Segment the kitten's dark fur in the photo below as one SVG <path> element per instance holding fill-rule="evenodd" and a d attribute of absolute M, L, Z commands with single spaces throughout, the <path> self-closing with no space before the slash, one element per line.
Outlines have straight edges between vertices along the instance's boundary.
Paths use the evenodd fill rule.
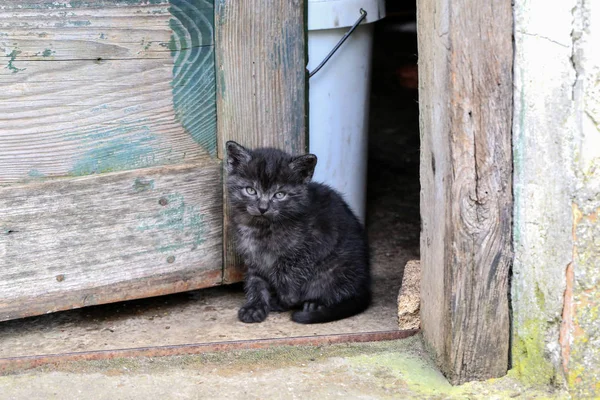
<path fill-rule="evenodd" d="M 371 302 L 369 256 L 367 243 L 363 227 L 339 194 L 326 185 L 310 182 L 318 159 L 312 154 L 294 157 L 280 150 L 269 148 L 250 150 L 232 141 L 227 143 L 227 185 L 237 249 L 242 256 L 248 269 L 245 282 L 246 304 L 239 310 L 238 317 L 242 322 L 262 322 L 270 311 L 282 311 L 298 308 L 292 315 L 292 320 L 301 323 L 321 323 L 349 317 L 365 310 Z"/>

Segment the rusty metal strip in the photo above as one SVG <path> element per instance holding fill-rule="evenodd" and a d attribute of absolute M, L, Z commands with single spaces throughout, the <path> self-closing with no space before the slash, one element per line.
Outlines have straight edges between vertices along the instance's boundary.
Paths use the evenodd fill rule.
<path fill-rule="evenodd" d="M 323 335 L 265 339 L 229 341 L 208 343 L 144 347 L 124 349 L 90 351 L 16 357 L 0 358 L 0 374 L 5 374 L 33 368 L 48 364 L 56 364 L 73 361 L 100 360 L 119 358 L 150 357 L 158 357 L 180 355 L 189 355 L 223 351 L 262 349 L 279 346 L 316 346 L 343 343 L 356 343 L 395 340 L 409 337 L 415 334 L 420 330 L 398 330 L 392 331 Z"/>

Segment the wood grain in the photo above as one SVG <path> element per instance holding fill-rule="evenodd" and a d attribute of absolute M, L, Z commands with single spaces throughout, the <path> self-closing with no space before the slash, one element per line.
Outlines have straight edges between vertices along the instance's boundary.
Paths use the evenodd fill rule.
<path fill-rule="evenodd" d="M 203 0 L 141 1 L 97 0 L 62 2 L 8 0 L 3 2 L 0 11 L 0 53 L 5 54 L 0 61 L 0 122 L 0 185 L 48 177 L 85 175 L 171 164 L 192 163 L 216 154 L 216 122 L 212 2 Z"/>
<path fill-rule="evenodd" d="M 194 166 L 161 167 L 87 177 L 71 178 L 0 188 L 0 321 L 20 317 L 82 306 L 130 299 L 216 285 L 222 280 L 222 196 L 221 163 L 215 160 L 207 160 Z"/>
<path fill-rule="evenodd" d="M 276 0 L 268 2 L 253 2 L 217 0 L 215 4 L 216 26 L 217 114 L 219 157 L 224 158 L 223 149 L 226 141 L 234 140 L 247 147 L 274 146 L 296 154 L 303 154 L 307 149 L 306 135 L 307 97 L 305 9 L 307 3 L 302 0 Z M 224 278 L 227 283 L 242 280 L 241 262 L 236 256 L 227 227 L 225 231 L 225 269 Z M 225 208 L 226 221 L 228 212 Z"/>
<path fill-rule="evenodd" d="M 512 119 L 512 12 L 510 0 L 418 0 L 419 79 L 419 94 L 421 134 L 421 212 L 423 224 L 421 239 L 422 282 L 421 287 L 421 314 L 424 337 L 434 351 L 442 371 L 455 384 L 471 380 L 481 380 L 504 375 L 507 371 L 509 348 L 509 327 L 508 286 L 511 261 L 512 185 L 511 123 Z"/>

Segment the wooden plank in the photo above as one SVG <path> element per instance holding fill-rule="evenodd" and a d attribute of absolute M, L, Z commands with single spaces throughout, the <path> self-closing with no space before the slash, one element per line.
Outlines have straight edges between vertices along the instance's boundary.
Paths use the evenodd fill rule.
<path fill-rule="evenodd" d="M 221 164 L 218 160 L 207 160 L 192 166 L 161 167 L 85 177 L 71 178 L 0 188 L 0 321 L 59 310 L 194 289 L 219 284 L 222 276 L 222 195 Z"/>
<path fill-rule="evenodd" d="M 421 314 L 424 337 L 434 351 L 441 369 L 453 384 L 505 375 L 508 366 L 509 336 L 508 278 L 512 257 L 511 247 L 512 189 L 511 121 L 512 117 L 512 12 L 510 0 L 418 0 L 419 77 L 421 140 L 421 212 L 423 224 L 421 243 L 422 284 L 421 289 Z"/>
<path fill-rule="evenodd" d="M 202 158 L 216 156 L 216 117 L 213 30 L 213 3 L 207 0 L 135 1 L 104 0 L 43 2 L 38 0 L 6 0 L 0 9 L 0 50 L 5 56 L 0 59 L 0 123 L 0 185 L 47 177 L 84 175 L 164 165 L 198 162 Z"/>
<path fill-rule="evenodd" d="M 298 154 L 304 153 L 307 149 L 306 134 L 307 96 L 305 8 L 307 3 L 303 0 L 275 0 L 267 2 L 253 2 L 220 0 L 215 4 L 216 27 L 217 99 L 219 157 L 223 157 L 223 149 L 226 141 L 234 140 L 247 147 L 273 146 Z M 241 262 L 235 254 L 227 227 L 225 233 L 224 279 L 227 283 L 242 280 Z M 225 208 L 226 221 L 229 211 Z"/>

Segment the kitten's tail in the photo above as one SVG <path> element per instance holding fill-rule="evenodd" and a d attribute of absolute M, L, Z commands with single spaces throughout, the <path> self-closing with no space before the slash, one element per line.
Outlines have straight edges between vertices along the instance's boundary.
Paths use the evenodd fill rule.
<path fill-rule="evenodd" d="M 292 319 L 294 322 L 306 324 L 323 323 L 344 319 L 360 313 L 366 310 L 369 306 L 371 302 L 371 297 L 370 292 L 361 296 L 345 300 L 329 308 L 324 308 L 314 311 L 297 311 L 292 314 Z"/>

